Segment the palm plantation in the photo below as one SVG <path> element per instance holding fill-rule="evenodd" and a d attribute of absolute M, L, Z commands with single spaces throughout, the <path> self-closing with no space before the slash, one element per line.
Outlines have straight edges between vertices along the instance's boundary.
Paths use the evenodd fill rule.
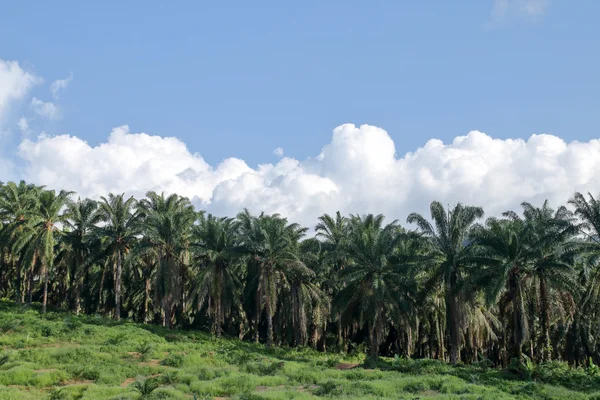
<path fill-rule="evenodd" d="M 562 359 L 576 366 L 600 361 L 600 343 L 596 334 L 600 326 L 600 204 L 593 195 L 576 193 L 568 203 L 553 210 L 546 202 L 539 205 L 523 203 L 521 208 L 483 220 L 483 208 L 459 204 L 447 208 L 433 201 L 429 215 L 409 214 L 405 227 L 380 215 L 317 215 L 315 227 L 301 227 L 280 215 L 254 214 L 245 209 L 234 217 L 216 216 L 196 211 L 188 198 L 152 192 L 140 199 L 112 193 L 98 200 L 78 199 L 71 192 L 50 190 L 23 182 L 9 182 L 0 186 L 0 296 L 20 302 L 40 302 L 44 308 L 61 308 L 84 314 L 99 314 L 169 327 L 204 329 L 217 336 L 227 336 L 277 346 L 309 346 L 326 352 L 355 352 L 365 348 L 371 359 L 398 354 L 413 358 L 435 358 L 456 364 L 486 361 L 501 367 L 530 358 L 538 362 Z"/>

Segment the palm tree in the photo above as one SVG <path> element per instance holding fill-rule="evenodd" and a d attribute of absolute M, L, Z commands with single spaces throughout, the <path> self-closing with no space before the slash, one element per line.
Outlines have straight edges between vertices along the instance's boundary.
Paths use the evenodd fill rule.
<path fill-rule="evenodd" d="M 582 360 L 592 357 L 595 363 L 600 363 L 600 342 L 596 338 L 597 328 L 600 324 L 600 274 L 600 202 L 589 192 L 586 197 L 577 191 L 567 204 L 573 206 L 575 215 L 580 219 L 575 226 L 580 236 L 579 247 L 579 283 L 576 310 L 567 338 L 567 356 L 570 361 L 577 364 Z"/>
<path fill-rule="evenodd" d="M 31 215 L 29 223 L 29 229 L 21 235 L 18 241 L 23 244 L 25 249 L 24 260 L 26 265 L 33 265 L 39 258 L 42 268 L 41 274 L 43 281 L 43 289 L 42 312 L 45 313 L 47 305 L 48 285 L 49 270 L 54 266 L 56 238 L 63 232 L 57 226 L 57 224 L 65 224 L 68 220 L 69 216 L 68 212 L 60 213 L 69 200 L 69 196 L 73 193 L 62 190 L 57 194 L 52 190 L 43 190 L 39 195 L 37 212 Z"/>
<path fill-rule="evenodd" d="M 503 293 L 500 305 L 500 314 L 502 317 L 508 304 L 512 305 L 512 343 L 513 355 L 520 359 L 522 352 L 522 345 L 528 338 L 529 332 L 526 317 L 524 291 L 525 280 L 530 272 L 529 268 L 533 258 L 534 233 L 530 226 L 516 215 L 509 219 L 488 218 L 484 227 L 477 227 L 474 231 L 474 236 L 479 246 L 477 256 L 472 260 L 489 267 L 479 271 L 477 282 L 486 292 L 488 304 L 495 304 Z M 505 339 L 506 329 L 505 325 L 503 339 Z M 504 344 L 502 351 L 506 352 Z"/>
<path fill-rule="evenodd" d="M 71 266 L 70 277 L 70 286 L 74 291 L 72 298 L 73 300 L 71 306 L 74 311 L 79 314 L 81 306 L 81 291 L 86 271 L 85 266 L 89 264 L 91 260 L 90 256 L 92 247 L 90 235 L 95 228 L 99 218 L 96 212 L 97 208 L 97 202 L 89 199 L 79 199 L 75 202 L 69 202 L 67 207 L 68 209 L 69 219 L 65 222 L 65 226 L 69 229 L 64 238 L 65 242 L 69 245 L 67 257 Z"/>
<path fill-rule="evenodd" d="M 542 333 L 540 340 L 542 361 L 550 358 L 550 300 L 549 293 L 551 289 L 564 290 L 570 281 L 572 252 L 566 245 L 574 234 L 570 213 L 562 207 L 554 213 L 546 201 L 541 208 L 537 208 L 528 203 L 523 203 L 523 218 L 511 211 L 504 213 L 505 219 L 488 218 L 485 227 L 477 226 L 474 235 L 479 246 L 476 261 L 488 266 L 478 272 L 480 283 L 488 295 L 488 303 L 495 303 L 500 295 L 504 294 L 503 301 L 511 304 L 513 317 L 512 326 L 512 337 L 513 355 L 520 358 L 522 354 L 522 344 L 529 339 L 529 326 L 526 316 L 526 285 L 530 279 L 538 283 L 539 289 L 535 303 L 539 300 L 540 318 Z"/>
<path fill-rule="evenodd" d="M 527 222 L 532 225 L 536 238 L 534 249 L 532 271 L 532 277 L 538 288 L 537 292 L 542 333 L 539 337 L 541 361 L 549 361 L 552 356 L 552 352 L 550 336 L 551 311 L 569 308 L 568 304 L 555 305 L 551 308 L 552 298 L 556 302 L 564 299 L 569 303 L 573 302 L 572 294 L 576 286 L 573 274 L 573 264 L 581 246 L 573 240 L 577 232 L 576 223 L 572 213 L 565 207 L 560 207 L 555 211 L 549 207 L 548 201 L 545 201 L 542 207 L 535 207 L 528 203 L 522 203 L 524 210 L 523 214 Z"/>
<path fill-rule="evenodd" d="M 347 284 L 339 293 L 334 302 L 335 308 L 342 311 L 342 316 L 346 318 L 353 316 L 357 317 L 360 325 L 366 324 L 370 340 L 370 355 L 373 359 L 377 359 L 379 355 L 379 346 L 383 339 L 383 332 L 388 316 L 396 314 L 403 309 L 407 311 L 410 305 L 408 294 L 408 274 L 405 266 L 401 265 L 397 250 L 402 238 L 402 231 L 395 221 L 385 226 L 383 225 L 384 215 L 368 215 L 363 218 L 353 215 L 350 221 L 347 252 L 350 263 L 340 274 Z"/>
<path fill-rule="evenodd" d="M 193 230 L 193 236 L 195 251 L 194 261 L 198 264 L 199 270 L 196 276 L 195 292 L 201 302 L 210 297 L 212 304 L 213 310 L 210 310 L 213 316 L 214 327 L 217 337 L 221 337 L 226 313 L 230 314 L 231 306 L 236 300 L 236 289 L 240 284 L 237 267 L 240 257 L 238 249 L 238 237 L 237 233 L 238 223 L 233 219 L 224 217 L 220 218 L 210 214 L 206 217 L 202 216 Z"/>
<path fill-rule="evenodd" d="M 140 232 L 140 222 L 141 214 L 135 210 L 136 202 L 133 197 L 125 199 L 123 194 L 115 195 L 111 193 L 107 197 L 101 197 L 96 216 L 94 218 L 105 224 L 96 228 L 95 234 L 102 241 L 104 249 L 103 254 L 113 262 L 115 273 L 114 289 L 115 303 L 115 309 L 114 318 L 119 320 L 121 315 L 121 285 L 123 260 L 137 240 L 137 237 Z"/>
<path fill-rule="evenodd" d="M 312 274 L 311 270 L 304 265 L 298 255 L 298 242 L 304 235 L 307 229 L 301 227 L 297 224 L 288 224 L 286 219 L 276 214 L 269 216 L 262 214 L 258 217 L 252 216 L 247 209 L 237 215 L 240 222 L 240 240 L 241 248 L 248 257 L 247 290 L 254 292 L 256 312 L 255 319 L 255 335 L 258 335 L 258 323 L 261 311 L 265 309 L 267 328 L 267 349 L 273 345 L 273 317 L 276 311 L 278 296 L 283 285 L 289 285 L 288 279 L 294 274 Z"/>
<path fill-rule="evenodd" d="M 436 228 L 419 213 L 411 213 L 407 219 L 407 223 L 415 223 L 422 234 L 430 240 L 432 254 L 436 255 L 439 260 L 433 279 L 441 279 L 444 285 L 446 308 L 446 329 L 450 336 L 450 359 L 452 364 L 457 364 L 461 343 L 461 330 L 462 314 L 460 296 L 457 290 L 463 278 L 464 268 L 468 265 L 471 248 L 469 238 L 470 230 L 476 220 L 482 217 L 484 213 L 482 208 L 457 204 L 453 209 L 446 212 L 441 203 L 435 201 L 430 204 L 431 217 Z"/>
<path fill-rule="evenodd" d="M 172 315 L 173 307 L 178 306 L 179 312 L 179 322 L 182 323 L 186 307 L 185 288 L 187 270 L 189 263 L 188 257 L 190 246 L 191 228 L 196 218 L 196 213 L 188 199 L 174 194 L 167 197 L 162 193 L 148 192 L 145 199 L 140 202 L 140 209 L 145 217 L 144 224 L 144 230 L 145 238 L 139 244 L 136 253 L 141 254 L 147 251 L 151 251 L 158 255 L 158 267 L 156 280 L 159 284 L 157 289 L 163 308 L 163 325 L 173 327 Z"/>
<path fill-rule="evenodd" d="M 323 241 L 322 249 L 324 253 L 322 277 L 323 288 L 330 297 L 334 298 L 341 289 L 343 284 L 339 279 L 339 273 L 347 263 L 347 255 L 346 251 L 348 238 L 348 220 L 338 210 L 334 218 L 327 214 L 320 216 L 316 228 L 316 237 Z M 340 349 L 344 349 L 346 341 L 340 313 L 336 313 L 335 318 L 337 327 L 338 341 L 338 345 Z"/>
<path fill-rule="evenodd" d="M 298 255 L 300 260 L 308 269 L 291 270 L 284 285 L 279 288 L 281 292 L 279 306 L 280 325 L 285 325 L 292 334 L 288 336 L 291 342 L 299 346 L 307 345 L 310 339 L 310 344 L 316 349 L 321 341 L 321 348 L 325 350 L 326 344 L 321 335 L 326 328 L 330 305 L 329 296 L 322 288 L 318 273 L 322 261 L 321 242 L 315 238 L 310 238 L 299 242 Z"/>
<path fill-rule="evenodd" d="M 36 186 L 32 184 L 28 184 L 24 181 L 20 181 L 18 185 L 14 182 L 10 182 L 3 184 L 0 190 L 0 221 L 5 225 L 0 238 L 5 246 L 4 252 L 15 270 L 16 279 L 15 290 L 15 298 L 17 302 L 24 302 L 24 291 L 22 291 L 22 270 L 23 263 L 18 256 L 18 251 L 8 248 L 17 239 L 19 234 L 24 230 L 30 216 L 34 214 L 37 210 L 37 204 L 39 192 L 44 186 Z"/>

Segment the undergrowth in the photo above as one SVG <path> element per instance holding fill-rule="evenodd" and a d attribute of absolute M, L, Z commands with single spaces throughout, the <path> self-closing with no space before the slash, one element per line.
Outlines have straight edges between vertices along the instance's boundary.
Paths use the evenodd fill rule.
<path fill-rule="evenodd" d="M 592 363 L 585 367 L 575 369 L 562 362 L 553 362 L 537 365 L 526 359 L 513 361 L 507 369 L 497 369 L 484 359 L 470 366 L 453 366 L 434 360 L 413 360 L 397 357 L 374 362 L 367 359 L 361 350 L 349 355 L 316 352 L 309 348 L 274 348 L 267 350 L 262 345 L 231 339 L 218 339 L 204 332 L 170 330 L 159 327 L 112 320 L 101 316 L 75 316 L 61 312 L 50 312 L 42 316 L 36 307 L 22 307 L 6 301 L 0 303 L 0 399 L 212 399 L 216 397 L 235 400 L 336 398 L 347 399 L 600 399 L 600 368 Z"/>

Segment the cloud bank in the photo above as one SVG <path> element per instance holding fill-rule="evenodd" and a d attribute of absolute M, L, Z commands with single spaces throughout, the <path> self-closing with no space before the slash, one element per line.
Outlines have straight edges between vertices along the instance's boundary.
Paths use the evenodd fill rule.
<path fill-rule="evenodd" d="M 22 140 L 17 153 L 26 162 L 21 174 L 26 180 L 56 188 L 65 188 L 77 191 L 80 195 L 94 197 L 111 192 L 124 192 L 139 196 L 150 190 L 180 193 L 192 199 L 195 205 L 220 215 L 234 215 L 246 206 L 253 212 L 280 212 L 294 221 L 313 226 L 318 216 L 325 212 L 362 213 L 380 213 L 404 221 L 408 213 L 415 211 L 428 213 L 428 206 L 433 199 L 447 204 L 464 203 L 483 206 L 487 215 L 499 214 L 507 209 L 519 209 L 520 202 L 529 201 L 538 204 L 547 199 L 555 206 L 563 203 L 576 191 L 600 192 L 600 140 L 567 143 L 558 137 L 544 134 L 531 136 L 528 140 L 495 139 L 477 130 L 456 138 L 449 145 L 433 138 L 413 152 L 397 156 L 394 142 L 385 130 L 374 126 L 345 124 L 334 129 L 330 140 L 316 156 L 302 160 L 284 157 L 274 164 L 269 163 L 252 168 L 241 159 L 229 158 L 216 166 L 211 166 L 198 154 L 192 153 L 181 140 L 173 137 L 163 137 L 131 132 L 127 126 L 115 127 L 106 142 L 94 147 L 74 136 L 65 135 Z"/>

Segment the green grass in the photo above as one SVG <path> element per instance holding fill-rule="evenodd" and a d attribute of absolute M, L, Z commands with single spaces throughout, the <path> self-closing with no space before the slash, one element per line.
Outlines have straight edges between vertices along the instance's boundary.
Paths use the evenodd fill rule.
<path fill-rule="evenodd" d="M 224 398 L 241 400 L 338 398 L 345 399 L 600 399 L 600 374 L 594 369 L 571 369 L 563 363 L 554 363 L 538 366 L 529 365 L 504 371 L 487 368 L 483 365 L 454 367 L 432 360 L 384 359 L 373 370 L 371 363 L 364 364 L 364 354 L 346 355 L 319 353 L 307 348 L 265 350 L 264 346 L 231 339 L 217 339 L 205 333 L 194 331 L 173 331 L 159 327 L 115 321 L 97 316 L 76 317 L 57 311 L 42 316 L 35 307 L 21 307 L 9 302 L 0 303 L 0 399 L 203 399 Z M 335 367 L 340 363 L 362 364 L 353 369 L 341 370 Z"/>

